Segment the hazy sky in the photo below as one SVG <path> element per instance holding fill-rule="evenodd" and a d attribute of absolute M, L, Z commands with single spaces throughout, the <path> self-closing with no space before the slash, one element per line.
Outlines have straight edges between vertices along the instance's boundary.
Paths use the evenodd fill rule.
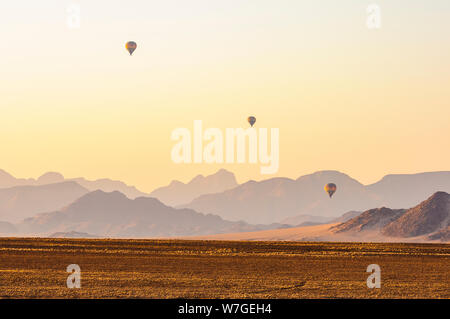
<path fill-rule="evenodd" d="M 200 173 L 209 174 L 221 167 L 234 171 L 240 182 L 274 177 L 260 174 L 258 165 L 243 164 L 225 165 L 193 164 L 176 165 L 171 160 L 171 132 L 178 127 L 192 128 L 194 120 L 203 120 L 204 126 L 222 128 L 247 127 L 246 116 L 256 115 L 258 127 L 280 128 L 280 167 L 277 176 L 296 177 L 319 170 L 338 169 L 365 183 L 374 182 L 387 173 L 409 173 L 450 169 L 450 41 L 450 0 L 399 0 L 379 1 L 345 0 L 216 1 L 84 0 L 15 0 L 0 2 L 0 167 L 19 177 L 36 177 L 47 171 L 58 171 L 69 177 L 83 176 L 91 179 L 105 177 L 120 179 L 145 191 L 177 179 L 185 181 Z M 368 30 L 366 8 L 371 2 L 381 5 L 382 25 L 381 30 Z M 73 2 L 81 6 L 81 28 L 68 29 L 66 9 Z M 123 48 L 127 40 L 137 41 L 138 47 L 132 58 Z"/>

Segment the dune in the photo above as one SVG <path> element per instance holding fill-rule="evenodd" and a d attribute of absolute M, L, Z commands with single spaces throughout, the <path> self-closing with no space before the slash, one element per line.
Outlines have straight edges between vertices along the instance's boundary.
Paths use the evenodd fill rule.
<path fill-rule="evenodd" d="M 325 224 L 282 229 L 265 230 L 261 231 L 234 233 L 212 235 L 184 237 L 178 239 L 193 240 L 207 240 L 230 241 L 310 241 L 333 242 L 375 242 L 406 243 L 440 243 L 446 240 L 439 237 L 434 238 L 426 235 L 411 237 L 397 237 L 387 236 L 380 233 L 379 229 L 369 230 L 359 233 L 336 233 L 331 229 L 341 223 Z"/>
<path fill-rule="evenodd" d="M 178 238 L 189 240 L 207 240 L 230 241 L 312 241 L 335 242 L 380 242 L 403 243 L 438 243 L 442 240 L 432 238 L 425 236 L 407 237 L 409 238 L 387 236 L 380 234 L 379 230 L 366 231 L 362 234 L 354 233 L 339 234 L 331 231 L 330 228 L 335 227 L 341 223 L 333 223 L 327 224 L 282 229 L 278 229 L 250 232 L 234 233 L 200 236 Z"/>
<path fill-rule="evenodd" d="M 221 234 L 204 236 L 190 237 L 185 239 L 206 240 L 214 240 L 259 241 L 303 241 L 308 240 L 312 241 L 319 240 L 326 240 L 327 238 L 336 237 L 329 229 L 333 226 L 337 225 L 338 223 L 334 224 L 328 224 L 281 229 L 266 230 L 262 231 L 237 233 Z"/>

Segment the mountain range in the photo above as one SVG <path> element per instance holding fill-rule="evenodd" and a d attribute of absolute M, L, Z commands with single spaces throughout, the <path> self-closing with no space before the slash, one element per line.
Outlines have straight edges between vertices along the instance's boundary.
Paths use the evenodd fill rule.
<path fill-rule="evenodd" d="M 92 191 L 100 189 L 106 192 L 119 191 L 131 199 L 142 196 L 147 196 L 149 195 L 136 189 L 136 187 L 127 185 L 123 182 L 109 179 L 100 179 L 91 181 L 81 177 L 79 178 L 66 179 L 63 175 L 57 172 L 48 172 L 36 179 L 31 178 L 27 179 L 16 178 L 5 171 L 0 169 L 0 189 L 5 188 L 9 188 L 17 186 L 38 186 L 61 183 L 70 181 L 75 182 L 84 188 L 88 191 Z"/>
<path fill-rule="evenodd" d="M 155 237 L 180 236 L 275 229 L 284 229 L 302 226 L 355 223 L 366 229 L 383 228 L 383 236 L 409 233 L 408 229 L 391 222 L 398 218 L 398 223 L 404 219 L 413 220 L 413 215 L 417 225 L 430 224 L 420 214 L 404 213 L 430 195 L 450 192 L 450 172 L 436 172 L 405 175 L 388 175 L 375 184 L 364 185 L 345 174 L 335 171 L 322 171 L 300 177 L 295 180 L 287 178 L 273 178 L 261 181 L 250 181 L 238 186 L 234 174 L 222 169 L 216 173 L 205 177 L 200 175 L 186 184 L 175 181 L 148 194 L 139 191 L 134 187 L 121 182 L 107 179 L 89 181 L 83 178 L 65 179 L 61 174 L 52 172 L 43 175 L 37 179 L 17 179 L 0 169 L 0 185 L 8 187 L 0 189 L 0 233 L 10 233 L 12 229 L 22 234 L 50 235 L 56 233 L 69 236 L 80 233 L 110 237 Z M 323 185 L 330 182 L 337 184 L 337 190 L 331 200 L 323 189 Z M 429 236 L 435 238 L 446 238 L 448 231 L 445 227 Z M 440 208 L 441 214 L 446 215 L 445 205 Z M 345 233 L 334 230 L 334 235 Z M 364 223 L 365 218 L 371 222 Z"/>
<path fill-rule="evenodd" d="M 436 172 L 406 175 L 388 175 L 375 184 L 365 186 L 347 175 L 336 171 L 322 171 L 308 175 L 302 176 L 295 180 L 284 178 L 274 178 L 258 182 L 250 181 L 234 188 L 221 193 L 202 195 L 183 207 L 193 209 L 199 212 L 216 214 L 225 219 L 235 221 L 241 220 L 250 223 L 294 222 L 298 216 L 311 215 L 325 217 L 330 220 L 350 211 L 364 211 L 372 208 L 385 206 L 395 208 L 411 207 L 438 191 L 450 192 L 450 172 Z M 337 191 L 330 200 L 322 187 L 329 182 L 337 184 Z"/>
<path fill-rule="evenodd" d="M 119 238 L 164 237 L 183 236 L 199 234 L 210 234 L 228 232 L 252 231 L 262 229 L 242 222 L 232 222 L 224 220 L 218 216 L 201 214 L 189 209 L 176 209 L 165 205 L 155 198 L 145 197 L 139 197 L 133 200 L 129 199 L 123 194 L 117 191 L 108 193 L 98 190 L 81 197 L 71 204 L 57 211 L 39 214 L 34 217 L 28 218 L 17 225 L 19 232 L 34 235 L 43 235 L 74 232 L 91 234 L 92 236 L 113 237 Z"/>
<path fill-rule="evenodd" d="M 238 186 L 236 179 L 234 174 L 224 169 L 221 169 L 214 174 L 208 176 L 198 175 L 186 184 L 179 181 L 173 181 L 167 186 L 159 188 L 150 193 L 150 197 L 154 197 L 157 198 L 164 203 L 171 206 L 177 206 L 188 203 L 202 195 L 216 193 L 220 193 Z"/>
<path fill-rule="evenodd" d="M 224 220 L 218 216 L 201 214 L 189 209 L 176 209 L 165 205 L 153 198 L 142 197 L 132 200 L 118 192 L 106 193 L 102 191 L 95 191 L 85 195 L 66 207 L 57 211 L 39 214 L 15 225 L 0 221 L 0 233 L 19 235 L 67 238 L 89 238 L 102 237 L 125 238 L 168 238 L 192 236 L 191 239 L 258 240 L 347 241 L 359 241 L 420 242 L 439 241 L 446 242 L 450 240 L 450 194 L 443 192 L 437 192 L 421 203 L 410 209 L 392 209 L 384 207 L 371 209 L 364 212 L 350 212 L 328 223 L 314 226 L 290 227 L 278 224 L 266 225 L 252 225 L 242 222 L 233 222 Z"/>
<path fill-rule="evenodd" d="M 82 178 L 65 179 L 62 174 L 55 172 L 48 172 L 36 179 L 25 179 L 15 178 L 4 170 L 0 170 L 0 221 L 16 223 L 26 218 L 34 216 L 39 213 L 57 210 L 72 203 L 83 195 L 96 190 L 101 190 L 105 192 L 112 192 L 117 191 L 132 199 L 140 197 L 152 197 L 157 198 L 169 205 L 181 204 L 191 201 L 197 196 L 214 192 L 220 192 L 236 186 L 237 184 L 234 174 L 222 169 L 216 173 L 208 176 L 198 175 L 186 184 L 175 180 L 169 186 L 158 188 L 150 194 L 144 193 L 122 182 L 108 179 L 100 179 L 92 181 Z"/>
<path fill-rule="evenodd" d="M 433 237 L 438 233 L 442 233 L 448 230 L 450 223 L 450 195 L 445 192 L 437 192 L 430 197 L 413 208 L 407 209 L 392 209 L 384 207 L 367 211 L 356 217 L 348 221 L 331 228 L 334 233 L 351 233 L 360 235 L 366 232 L 375 231 L 387 237 L 393 237 L 406 238 L 417 237 L 425 235 Z"/>
<path fill-rule="evenodd" d="M 437 192 L 421 203 L 410 209 L 392 209 L 384 207 L 368 210 L 344 222 L 333 222 L 329 224 L 252 232 L 191 237 L 192 239 L 211 240 L 253 240 L 276 241 L 326 241 L 389 242 L 450 242 L 450 194 L 443 192 Z"/>
<path fill-rule="evenodd" d="M 175 180 L 166 186 L 157 188 L 149 194 L 143 192 L 134 187 L 120 181 L 103 178 L 91 181 L 82 177 L 66 179 L 63 175 L 57 172 L 48 172 L 36 179 L 31 178 L 27 179 L 16 178 L 5 171 L 0 169 L 0 189 L 9 188 L 20 186 L 38 186 L 61 183 L 71 181 L 75 182 L 89 191 L 101 190 L 107 192 L 119 191 L 131 199 L 139 197 L 152 197 L 157 198 L 164 203 L 171 206 L 175 206 L 188 203 L 200 196 L 204 194 L 219 193 L 238 186 L 234 174 L 224 169 L 220 169 L 214 174 L 206 176 L 198 175 L 187 183 L 185 183 Z"/>
<path fill-rule="evenodd" d="M 40 213 L 58 209 L 71 203 L 88 192 L 88 190 L 77 183 L 73 181 L 65 181 L 65 182 L 35 186 L 17 186 L 9 188 L 0 189 L 0 220 L 15 223 Z"/>
<path fill-rule="evenodd" d="M 16 227 L 12 224 L 8 222 L 0 222 L 0 234 L 14 234 L 18 231 Z"/>

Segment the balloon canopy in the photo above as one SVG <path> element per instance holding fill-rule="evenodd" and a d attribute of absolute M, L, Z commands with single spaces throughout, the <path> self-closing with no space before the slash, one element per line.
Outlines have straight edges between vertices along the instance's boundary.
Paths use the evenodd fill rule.
<path fill-rule="evenodd" d="M 127 42 L 125 46 L 128 51 L 130 55 L 131 56 L 136 49 L 137 48 L 137 44 L 135 42 L 131 41 L 130 41 L 128 42 Z"/>
<path fill-rule="evenodd" d="M 249 118 L 248 116 L 248 121 L 251 126 L 252 128 L 254 124 L 255 124 L 256 120 L 257 119 L 253 116 L 250 116 Z"/>
<path fill-rule="evenodd" d="M 329 183 L 327 184 L 326 184 L 324 188 L 325 190 L 328 194 L 330 198 L 332 197 L 335 192 L 337 188 L 335 184 L 333 183 Z"/>

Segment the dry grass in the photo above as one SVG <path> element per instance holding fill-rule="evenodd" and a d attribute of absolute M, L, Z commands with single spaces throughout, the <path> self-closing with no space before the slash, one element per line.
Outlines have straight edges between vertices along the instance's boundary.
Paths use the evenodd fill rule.
<path fill-rule="evenodd" d="M 450 244 L 323 243 L 287 242 L 230 242 L 208 241 L 152 240 L 107 240 L 4 238 L 0 241 L 0 298 L 450 298 Z M 68 289 L 66 285 L 66 267 L 70 264 L 79 264 L 82 272 L 82 289 Z M 366 285 L 366 267 L 373 263 L 381 265 L 382 289 L 368 289 Z"/>

